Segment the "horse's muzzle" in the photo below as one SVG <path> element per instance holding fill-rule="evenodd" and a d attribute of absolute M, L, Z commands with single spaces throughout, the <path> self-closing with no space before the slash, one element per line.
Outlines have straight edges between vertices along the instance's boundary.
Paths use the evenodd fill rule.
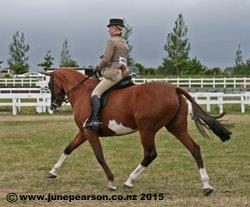
<path fill-rule="evenodd" d="M 55 101 L 51 103 L 50 109 L 54 112 L 58 110 L 60 106 L 59 105 L 56 101 Z"/>

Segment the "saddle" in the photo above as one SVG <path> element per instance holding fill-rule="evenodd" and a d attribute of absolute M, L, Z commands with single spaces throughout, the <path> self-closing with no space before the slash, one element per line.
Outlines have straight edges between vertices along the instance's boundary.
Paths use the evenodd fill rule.
<path fill-rule="evenodd" d="M 119 89 L 129 87 L 135 85 L 132 80 L 132 78 L 133 77 L 129 76 L 124 78 L 123 79 L 110 88 L 102 94 L 101 99 L 100 97 L 101 108 L 104 108 L 107 102 L 108 97 L 109 93 L 115 89 Z"/>

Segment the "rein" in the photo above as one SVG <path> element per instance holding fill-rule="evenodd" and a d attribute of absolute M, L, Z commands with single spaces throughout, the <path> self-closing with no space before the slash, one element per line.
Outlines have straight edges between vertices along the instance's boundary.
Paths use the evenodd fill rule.
<path fill-rule="evenodd" d="M 83 83 L 91 77 L 95 75 L 90 75 L 92 76 L 89 76 L 86 78 L 82 80 L 77 84 L 71 88 L 66 92 L 65 93 L 68 97 L 69 93 L 79 88 L 81 85 Z"/>

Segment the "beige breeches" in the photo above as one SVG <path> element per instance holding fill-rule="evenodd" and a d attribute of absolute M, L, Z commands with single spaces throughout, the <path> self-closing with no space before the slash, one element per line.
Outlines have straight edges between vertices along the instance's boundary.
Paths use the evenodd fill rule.
<path fill-rule="evenodd" d="M 103 93 L 117 83 L 121 80 L 123 79 L 122 71 L 120 70 L 119 69 L 119 74 L 117 75 L 117 79 L 114 81 L 108 79 L 104 77 L 101 81 L 95 88 L 91 94 L 91 97 L 95 96 L 95 95 L 99 97 L 100 98 Z"/>

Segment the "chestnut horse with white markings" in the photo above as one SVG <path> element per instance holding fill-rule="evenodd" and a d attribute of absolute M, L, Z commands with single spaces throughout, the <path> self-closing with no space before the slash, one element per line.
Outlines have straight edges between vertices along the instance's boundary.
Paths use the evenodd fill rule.
<path fill-rule="evenodd" d="M 110 92 L 106 105 L 100 112 L 102 123 L 99 132 L 84 128 L 84 124 L 91 114 L 91 103 L 90 101 L 91 93 L 98 83 L 98 79 L 86 76 L 76 71 L 68 69 L 58 69 L 51 73 L 46 74 L 50 76 L 50 81 L 49 85 L 51 92 L 51 109 L 54 110 L 61 105 L 67 95 L 69 101 L 73 109 L 75 121 L 79 129 L 79 131 L 75 138 L 69 143 L 64 152 L 49 174 L 48 178 L 55 178 L 59 168 L 67 156 L 74 150 L 87 140 L 88 140 L 98 161 L 105 172 L 108 180 L 108 188 L 112 190 L 116 189 L 113 182 L 114 176 L 104 158 L 102 148 L 99 137 L 128 134 L 139 130 L 139 132 L 144 151 L 144 156 L 142 161 L 130 175 L 124 185 L 131 188 L 142 172 L 157 156 L 155 145 L 155 135 L 163 126 L 178 139 L 182 142 L 185 147 L 190 151 L 196 161 L 204 188 L 204 195 L 209 195 L 213 190 L 209 183 L 209 178 L 204 166 L 200 151 L 199 145 L 195 143 L 188 132 L 187 125 L 187 119 L 188 107 L 183 95 L 191 102 L 193 111 L 193 118 L 199 131 L 204 135 L 206 134 L 203 127 L 209 128 L 223 141 L 229 140 L 231 132 L 227 128 L 217 121 L 222 115 L 214 117 L 205 112 L 186 91 L 169 83 L 162 81 L 158 81 L 139 85 L 135 85 L 121 89 L 116 89 Z"/>

